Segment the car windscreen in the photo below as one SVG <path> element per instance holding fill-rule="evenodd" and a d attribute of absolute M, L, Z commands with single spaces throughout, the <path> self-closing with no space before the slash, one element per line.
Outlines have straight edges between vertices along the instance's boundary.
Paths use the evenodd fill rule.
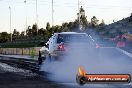
<path fill-rule="evenodd" d="M 57 43 L 62 43 L 60 42 L 68 43 L 72 43 L 81 42 L 81 43 L 94 42 L 86 35 L 88 34 L 58 34 Z"/>

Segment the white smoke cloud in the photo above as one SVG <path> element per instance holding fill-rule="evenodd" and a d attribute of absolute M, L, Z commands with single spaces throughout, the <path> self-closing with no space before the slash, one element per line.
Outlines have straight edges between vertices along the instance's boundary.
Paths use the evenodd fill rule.
<path fill-rule="evenodd" d="M 61 59 L 63 60 L 57 61 L 50 61 L 49 58 L 44 61 L 40 69 L 40 71 L 44 71 L 50 73 L 48 77 L 50 80 L 58 82 L 70 82 L 75 83 L 76 81 L 76 74 L 79 66 L 83 66 L 87 73 L 90 74 L 123 74 L 121 73 L 127 74 L 131 74 L 132 72 L 132 63 L 131 65 L 132 60 L 128 60 L 128 58 L 131 58 L 124 55 L 113 47 L 98 48 L 98 49 L 90 47 L 87 45 L 76 44 L 74 45 L 71 43 L 72 44 L 67 47 L 65 47 L 69 50 L 65 52 L 66 55 L 62 58 Z M 71 41 L 72 43 L 72 40 Z"/>

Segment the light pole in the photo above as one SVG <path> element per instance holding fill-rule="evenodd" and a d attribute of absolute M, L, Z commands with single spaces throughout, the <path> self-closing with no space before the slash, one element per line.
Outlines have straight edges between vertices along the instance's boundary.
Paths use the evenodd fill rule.
<path fill-rule="evenodd" d="M 78 0 L 78 21 L 79 25 L 77 26 L 79 26 L 79 30 L 82 31 L 82 27 L 80 17 L 81 17 L 80 8 L 80 1 Z"/>
<path fill-rule="evenodd" d="M 37 30 L 38 32 L 38 4 L 37 0 L 36 1 L 36 20 Z"/>
<path fill-rule="evenodd" d="M 54 4 L 53 0 L 52 1 L 52 29 L 54 25 Z"/>
<path fill-rule="evenodd" d="M 27 1 L 26 0 L 24 1 L 25 5 L 25 34 L 28 34 L 26 33 L 27 27 Z"/>
<path fill-rule="evenodd" d="M 26 0 L 24 1 L 25 5 L 25 34 L 28 34 L 26 33 L 27 27 L 27 1 Z"/>
<path fill-rule="evenodd" d="M 78 0 L 78 15 L 79 27 L 80 25 L 80 1 Z"/>
<path fill-rule="evenodd" d="M 11 7 L 9 5 L 10 16 L 10 39 L 12 42 L 12 30 L 11 32 L 12 27 L 12 23 L 11 22 L 12 22 L 11 15 Z"/>

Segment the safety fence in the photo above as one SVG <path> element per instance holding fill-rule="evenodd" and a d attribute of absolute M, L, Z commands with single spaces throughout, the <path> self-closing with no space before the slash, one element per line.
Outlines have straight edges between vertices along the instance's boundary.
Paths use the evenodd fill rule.
<path fill-rule="evenodd" d="M 39 55 L 39 49 L 42 47 L 31 47 L 29 48 L 0 48 L 0 54 L 7 55 L 29 55 L 33 57 Z"/>

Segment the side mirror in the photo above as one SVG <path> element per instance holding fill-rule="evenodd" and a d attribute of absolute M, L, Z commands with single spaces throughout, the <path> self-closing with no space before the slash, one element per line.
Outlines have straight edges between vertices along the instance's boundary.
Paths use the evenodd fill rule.
<path fill-rule="evenodd" d="M 45 43 L 44 45 L 47 49 L 48 48 L 48 44 Z"/>

